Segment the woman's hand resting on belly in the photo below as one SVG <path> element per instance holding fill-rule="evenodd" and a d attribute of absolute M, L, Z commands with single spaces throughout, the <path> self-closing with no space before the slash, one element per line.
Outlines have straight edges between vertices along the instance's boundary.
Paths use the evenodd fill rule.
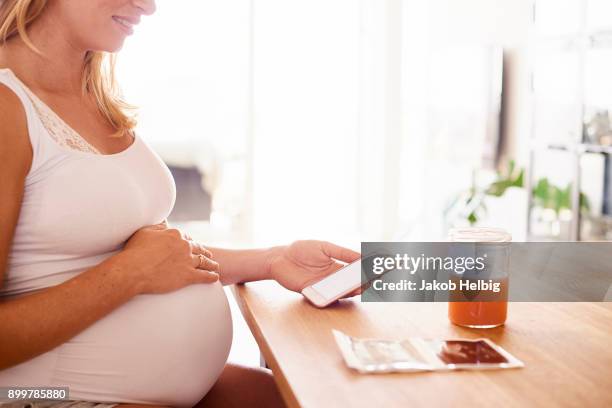
<path fill-rule="evenodd" d="M 219 279 L 219 264 L 212 260 L 211 252 L 176 229 L 168 228 L 165 221 L 159 224 L 146 226 L 138 230 L 128 239 L 120 256 L 126 270 L 135 275 L 138 294 L 156 294 L 170 292 L 192 284 L 201 283 L 212 283 Z"/>
<path fill-rule="evenodd" d="M 197 283 L 213 283 L 219 280 L 219 264 L 211 259 L 212 255 L 209 250 L 185 237 L 179 230 L 170 228 L 164 223 L 139 228 L 129 239 L 123 250 L 60 284 L 37 290 L 32 293 L 0 302 L 0 319 L 3 323 L 3 334 L 0 338 L 0 371 L 51 350 L 67 341 L 107 315 L 140 294 L 158 294 L 172 292 Z M 10 241 L 11 234 L 1 234 L 0 247 L 6 247 Z M 2 265 L 6 263 L 0 248 L 0 282 L 3 275 Z"/>

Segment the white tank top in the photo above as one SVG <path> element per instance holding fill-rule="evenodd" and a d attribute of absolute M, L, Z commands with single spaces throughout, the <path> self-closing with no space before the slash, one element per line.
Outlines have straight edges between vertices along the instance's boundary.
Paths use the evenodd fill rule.
<path fill-rule="evenodd" d="M 32 102 L 33 95 L 9 69 L 0 69 L 0 83 L 12 90 L 21 101 L 26 114 L 28 132 L 33 151 L 32 165 L 26 177 L 23 201 L 9 256 L 4 282 L 0 288 L 0 298 L 20 296 L 64 282 L 121 250 L 132 233 L 144 226 L 159 223 L 168 216 L 175 202 L 175 186 L 171 173 L 157 154 L 137 134 L 131 146 L 119 153 L 107 155 L 73 149 L 56 141 L 42 122 L 40 108 Z M 0 386 L 15 385 L 26 386 L 45 385 L 70 387 L 70 398 L 106 402 L 121 402 L 191 406 L 203 397 L 216 380 L 226 362 L 232 336 L 230 311 L 220 283 L 193 285 L 168 294 L 137 296 L 67 342 L 50 351 L 16 366 L 0 371 Z"/>
<path fill-rule="evenodd" d="M 131 234 L 140 227 L 160 222 L 169 215 L 175 201 L 175 185 L 169 170 L 157 155 L 136 135 L 132 145 L 122 152 L 110 155 L 94 154 L 62 146 L 50 137 L 26 91 L 9 69 L 0 70 L 0 82 L 12 89 L 22 102 L 26 113 L 29 135 L 33 150 L 33 161 L 25 182 L 24 198 L 10 253 L 5 281 L 0 291 L 2 296 L 26 293 L 60 283 L 78 274 L 85 268 L 89 268 L 120 249 Z"/>

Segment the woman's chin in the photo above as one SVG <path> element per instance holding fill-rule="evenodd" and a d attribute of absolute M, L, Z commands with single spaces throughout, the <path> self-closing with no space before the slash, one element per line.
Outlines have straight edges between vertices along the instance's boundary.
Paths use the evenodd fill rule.
<path fill-rule="evenodd" d="M 111 40 L 100 43 L 95 44 L 88 49 L 95 51 L 113 53 L 120 51 L 123 47 L 126 37 L 127 36 L 122 36 L 119 38 L 114 38 Z"/>
<path fill-rule="evenodd" d="M 122 40 L 121 42 L 115 45 L 105 47 L 104 49 L 100 50 L 101 51 L 107 52 L 110 53 L 114 53 L 119 52 L 123 47 L 124 43 Z"/>

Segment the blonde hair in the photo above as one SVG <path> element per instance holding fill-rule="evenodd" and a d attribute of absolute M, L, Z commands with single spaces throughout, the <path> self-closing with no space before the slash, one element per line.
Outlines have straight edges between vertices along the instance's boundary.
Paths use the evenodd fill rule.
<path fill-rule="evenodd" d="M 134 114 L 128 114 L 135 109 L 122 99 L 114 76 L 115 62 L 115 54 L 97 51 L 87 51 L 84 60 L 82 80 L 82 89 L 85 94 L 91 94 L 94 98 L 99 111 L 117 131 L 113 136 L 120 137 L 135 128 L 136 122 Z M 0 0 L 0 46 L 13 36 L 18 35 L 26 45 L 36 53 L 41 55 L 40 51 L 34 46 L 27 33 L 27 27 L 43 12 L 48 0 Z"/>

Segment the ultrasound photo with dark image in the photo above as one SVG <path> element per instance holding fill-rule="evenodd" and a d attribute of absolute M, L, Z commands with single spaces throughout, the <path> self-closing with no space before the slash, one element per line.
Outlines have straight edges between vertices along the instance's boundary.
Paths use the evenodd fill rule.
<path fill-rule="evenodd" d="M 438 356 L 445 364 L 494 364 L 507 363 L 508 361 L 504 356 L 497 351 L 486 342 L 482 340 L 468 341 L 470 340 L 453 340 L 441 342 Z"/>

